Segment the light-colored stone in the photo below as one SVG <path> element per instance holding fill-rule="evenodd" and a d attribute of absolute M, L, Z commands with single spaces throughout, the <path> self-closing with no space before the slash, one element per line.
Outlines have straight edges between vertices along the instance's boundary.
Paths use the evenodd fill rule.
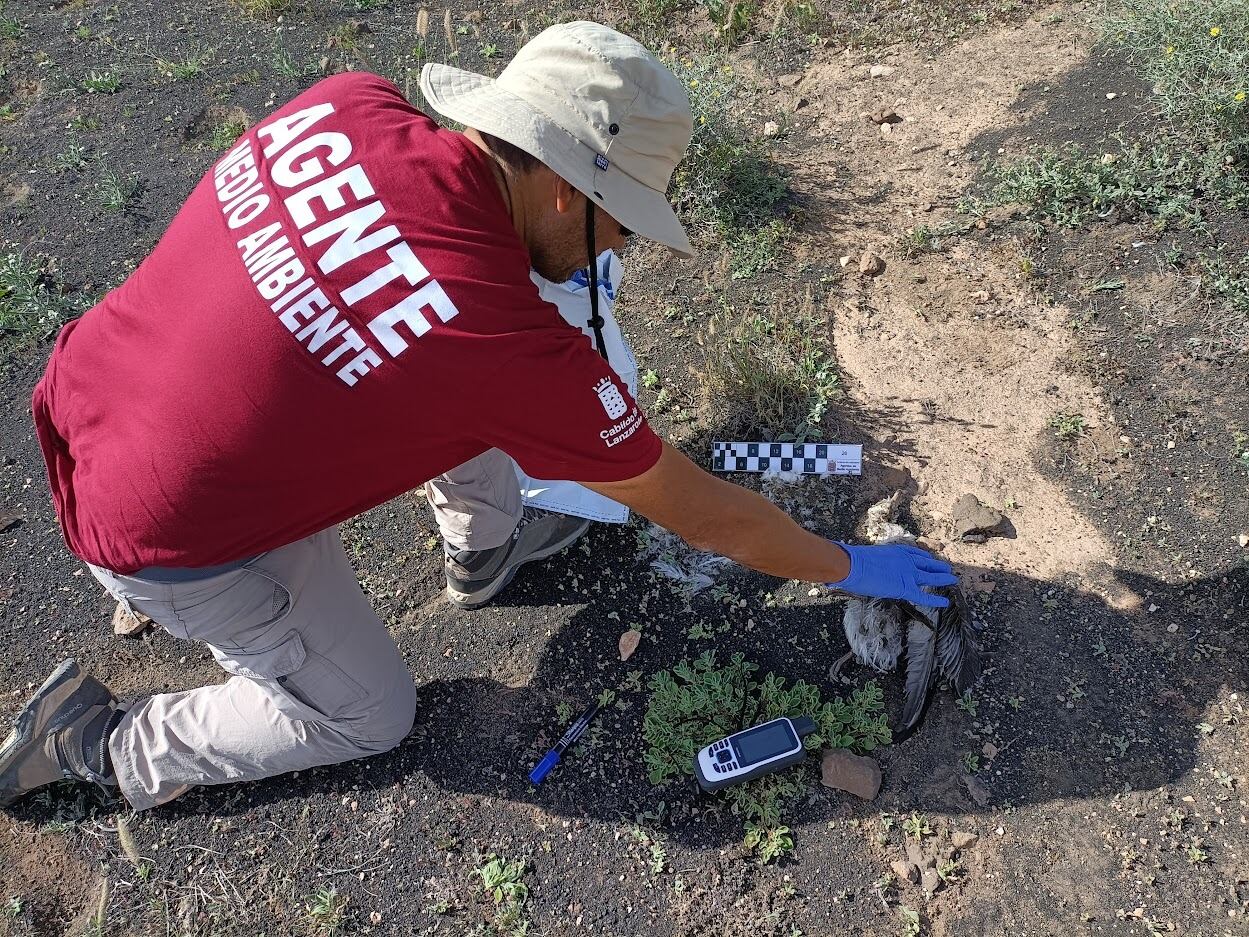
<path fill-rule="evenodd" d="M 857 755 L 845 749 L 830 749 L 823 754 L 821 781 L 824 786 L 848 792 L 869 801 L 875 798 L 879 792 L 882 779 L 880 766 L 873 758 Z"/>
<path fill-rule="evenodd" d="M 878 255 L 871 251 L 866 251 L 860 256 L 859 267 L 860 273 L 872 276 L 876 276 L 885 271 L 886 266 L 884 260 Z"/>
<path fill-rule="evenodd" d="M 952 535 L 955 539 L 973 542 L 968 539 L 973 536 L 986 536 L 1001 532 L 1006 523 L 1006 518 L 1002 513 L 981 503 L 973 494 L 965 494 L 957 500 L 951 513 L 951 527 Z"/>
<path fill-rule="evenodd" d="M 939 876 L 935 869 L 925 869 L 921 874 L 921 887 L 924 892 L 928 894 L 932 894 L 936 892 L 940 886 L 941 881 Z"/>
<path fill-rule="evenodd" d="M 935 859 L 926 853 L 919 841 L 909 841 L 906 845 L 907 859 L 921 870 L 923 870 L 935 867 Z"/>
<path fill-rule="evenodd" d="M 139 636 L 153 624 L 153 620 L 147 616 L 140 613 L 130 613 L 123 604 L 118 603 L 112 617 L 112 625 L 114 634 L 119 636 L 132 637 Z"/>
<path fill-rule="evenodd" d="M 840 266 L 843 268 L 847 267 L 852 261 L 852 257 L 848 255 L 844 255 L 840 257 L 839 262 Z"/>
<path fill-rule="evenodd" d="M 780 127 L 778 123 L 774 121 L 769 121 L 764 124 L 763 133 L 765 137 L 776 137 L 780 132 Z"/>
<path fill-rule="evenodd" d="M 905 860 L 896 860 L 891 863 L 891 869 L 899 881 L 904 881 L 914 884 L 918 882 L 920 878 L 920 872 L 916 865 L 912 862 Z"/>
<path fill-rule="evenodd" d="M 982 755 L 989 761 L 994 760 L 999 752 L 999 747 L 992 742 L 986 741 L 982 747 Z"/>
<path fill-rule="evenodd" d="M 1249 533 L 1241 533 L 1238 538 L 1239 545 L 1243 548 L 1249 548 Z"/>
<path fill-rule="evenodd" d="M 962 851 L 969 848 L 978 841 L 978 835 L 968 831 L 954 831 L 951 835 L 951 843 L 956 850 Z"/>
<path fill-rule="evenodd" d="M 621 661 L 627 661 L 635 652 L 639 645 L 641 637 L 641 633 L 634 628 L 625 632 L 620 636 L 618 644 L 619 654 Z"/>
<path fill-rule="evenodd" d="M 886 78 L 892 76 L 896 69 L 892 66 L 881 64 L 870 66 L 869 75 L 872 78 Z"/>

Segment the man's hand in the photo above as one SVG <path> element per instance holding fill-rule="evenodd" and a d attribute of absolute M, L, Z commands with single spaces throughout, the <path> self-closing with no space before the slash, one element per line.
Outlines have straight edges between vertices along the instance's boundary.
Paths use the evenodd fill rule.
<path fill-rule="evenodd" d="M 856 546 L 841 543 L 841 547 L 849 554 L 851 563 L 849 575 L 840 581 L 828 583 L 829 587 L 857 595 L 882 598 L 903 599 L 921 606 L 945 608 L 950 601 L 925 589 L 954 585 L 958 582 L 949 564 L 914 546 L 899 544 Z"/>

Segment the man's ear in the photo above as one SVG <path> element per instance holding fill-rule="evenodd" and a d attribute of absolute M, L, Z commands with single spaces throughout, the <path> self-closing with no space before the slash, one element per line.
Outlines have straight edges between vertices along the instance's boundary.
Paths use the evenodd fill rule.
<path fill-rule="evenodd" d="M 552 172 L 556 211 L 561 214 L 567 213 L 578 207 L 580 203 L 580 199 L 586 197 L 566 180 L 557 174 Z"/>

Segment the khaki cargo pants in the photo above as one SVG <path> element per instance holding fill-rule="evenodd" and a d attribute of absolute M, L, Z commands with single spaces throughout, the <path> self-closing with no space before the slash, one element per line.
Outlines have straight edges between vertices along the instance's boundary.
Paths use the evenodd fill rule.
<path fill-rule="evenodd" d="M 411 730 L 415 712 L 415 686 L 396 645 L 365 596 L 344 551 L 336 528 L 261 555 L 236 569 L 188 582 L 158 582 L 91 567 L 93 574 L 118 601 L 150 617 L 176 637 L 204 643 L 230 676 L 223 684 L 145 698 L 132 704 L 110 738 L 109 751 L 120 789 L 133 808 L 140 811 L 173 800 L 193 786 L 253 780 L 384 752 L 396 746 Z M 486 549 L 506 542 L 521 513 L 519 493 L 511 459 L 494 450 L 427 484 L 427 494 L 444 535 L 459 548 Z"/>

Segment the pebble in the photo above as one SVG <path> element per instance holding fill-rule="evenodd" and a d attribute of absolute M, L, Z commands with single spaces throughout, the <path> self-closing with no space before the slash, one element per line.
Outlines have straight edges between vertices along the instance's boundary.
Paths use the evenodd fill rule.
<path fill-rule="evenodd" d="M 764 136 L 769 137 L 774 137 L 778 135 L 780 131 L 780 127 L 778 123 L 774 121 L 769 121 L 764 125 L 763 132 Z"/>
<path fill-rule="evenodd" d="M 893 66 L 879 64 L 871 66 L 869 72 L 870 78 L 886 78 L 891 76 L 895 70 Z"/>
<path fill-rule="evenodd" d="M 1239 545 L 1243 548 L 1249 547 L 1249 533 L 1243 533 L 1239 535 L 1238 540 Z"/>
<path fill-rule="evenodd" d="M 866 251 L 860 256 L 859 267 L 859 272 L 871 276 L 877 276 L 885 270 L 885 262 L 880 256 L 870 251 Z"/>
<path fill-rule="evenodd" d="M 970 847 L 976 843 L 978 839 L 978 835 L 974 833 L 966 831 L 954 831 L 951 835 L 951 842 L 955 849 L 961 851 Z"/>
<path fill-rule="evenodd" d="M 821 781 L 824 786 L 848 792 L 869 801 L 875 798 L 879 792 L 882 778 L 879 764 L 870 757 L 857 755 L 844 749 L 830 749 L 824 753 L 821 768 Z"/>
<path fill-rule="evenodd" d="M 926 870 L 935 867 L 935 859 L 924 852 L 920 843 L 912 841 L 907 843 L 906 848 L 908 860 L 921 870 Z"/>
<path fill-rule="evenodd" d="M 921 875 L 921 886 L 924 892 L 931 894 L 936 892 L 940 886 L 940 878 L 935 869 L 926 869 Z"/>
<path fill-rule="evenodd" d="M 998 511 L 981 503 L 975 495 L 969 493 L 962 496 L 955 502 L 951 514 L 951 531 L 954 539 L 966 542 L 983 542 L 983 540 L 975 541 L 969 538 L 977 536 L 981 537 L 1002 532 L 1007 523 L 1005 515 Z"/>
<path fill-rule="evenodd" d="M 1107 100 L 1115 100 L 1120 94 L 1112 92 L 1106 94 Z"/>
<path fill-rule="evenodd" d="M 641 633 L 633 628 L 621 634 L 618 644 L 619 655 L 622 662 L 628 660 L 638 648 L 641 638 Z"/>
<path fill-rule="evenodd" d="M 891 863 L 891 868 L 896 877 L 901 881 L 906 881 L 914 884 L 918 882 L 920 878 L 920 872 L 916 865 L 912 862 L 905 860 L 896 860 Z"/>

